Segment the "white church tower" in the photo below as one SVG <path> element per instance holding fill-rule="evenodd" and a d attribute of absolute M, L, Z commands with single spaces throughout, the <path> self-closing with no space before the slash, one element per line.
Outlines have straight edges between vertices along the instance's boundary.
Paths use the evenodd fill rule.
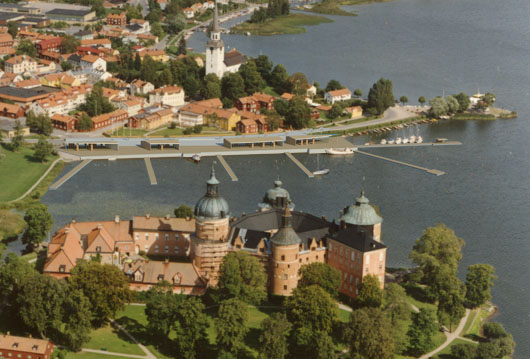
<path fill-rule="evenodd" d="M 219 25 L 217 5 L 217 0 L 215 4 L 214 14 L 210 36 L 210 38 L 207 42 L 206 47 L 206 74 L 214 73 L 221 79 L 225 71 L 224 64 L 224 44 L 221 38 L 221 33 Z"/>

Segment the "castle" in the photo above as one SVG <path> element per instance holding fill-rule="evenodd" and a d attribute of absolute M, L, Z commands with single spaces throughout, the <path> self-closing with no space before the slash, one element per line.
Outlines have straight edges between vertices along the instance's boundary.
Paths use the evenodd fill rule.
<path fill-rule="evenodd" d="M 245 62 L 246 60 L 245 56 L 234 48 L 226 53 L 224 51 L 224 43 L 221 38 L 221 30 L 219 25 L 218 10 L 216 1 L 214 11 L 214 15 L 211 26 L 210 33 L 210 38 L 206 44 L 206 58 L 205 71 L 206 75 L 213 73 L 217 75 L 221 79 L 225 73 L 230 72 L 234 73 L 238 71 L 241 64 Z"/>
<path fill-rule="evenodd" d="M 45 273 L 60 278 L 68 276 L 78 260 L 98 257 L 101 262 L 119 266 L 130 281 L 131 289 L 140 291 L 148 289 L 163 280 L 170 282 L 176 292 L 188 294 L 204 294 L 208 287 L 217 285 L 221 263 L 226 255 L 233 251 L 245 251 L 260 260 L 268 275 L 268 289 L 271 294 L 287 296 L 297 287 L 299 270 L 302 265 L 318 262 L 327 263 L 341 272 L 342 280 L 340 292 L 352 297 L 356 296 L 365 275 L 375 275 L 384 287 L 386 256 L 386 247 L 381 241 L 381 219 L 362 192 L 354 204 L 347 207 L 341 212 L 338 224 L 310 214 L 294 210 L 295 205 L 279 180 L 274 182 L 274 188 L 267 191 L 256 213 L 235 218 L 231 216 L 229 204 L 219 193 L 219 182 L 212 167 L 205 194 L 195 205 L 193 218 L 136 216 L 131 220 L 122 220 L 117 216 L 114 221 L 92 222 L 78 222 L 74 220 L 55 233 L 48 247 L 48 255 L 44 268 Z"/>

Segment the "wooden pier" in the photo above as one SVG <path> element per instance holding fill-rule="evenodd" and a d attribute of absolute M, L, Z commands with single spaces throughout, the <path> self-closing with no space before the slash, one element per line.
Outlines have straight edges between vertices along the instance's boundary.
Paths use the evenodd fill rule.
<path fill-rule="evenodd" d="M 232 181 L 238 181 L 238 177 L 235 174 L 222 155 L 217 155 L 217 158 L 222 165 L 224 167 L 228 174 L 231 178 Z"/>
<path fill-rule="evenodd" d="M 151 185 L 157 185 L 157 180 L 155 175 L 154 170 L 152 166 L 150 158 L 146 158 L 148 157 L 144 158 L 145 163 L 149 178 Z"/>
<path fill-rule="evenodd" d="M 310 171 L 299 161 L 289 152 L 285 152 L 285 153 L 289 159 L 290 158 L 293 162 L 296 165 L 310 178 L 314 178 L 314 176 L 312 172 Z"/>
<path fill-rule="evenodd" d="M 77 173 L 88 164 L 93 160 L 89 159 L 88 160 L 84 160 L 76 166 L 65 175 L 62 177 L 57 181 L 50 186 L 49 189 L 54 190 L 58 188 Z"/>
<path fill-rule="evenodd" d="M 422 167 L 404 162 L 377 155 L 371 153 L 363 152 L 365 151 L 354 150 L 354 152 L 368 156 L 384 160 L 398 164 L 421 170 L 434 175 L 439 176 L 445 174 L 445 172 L 438 170 L 434 169 L 430 169 Z"/>

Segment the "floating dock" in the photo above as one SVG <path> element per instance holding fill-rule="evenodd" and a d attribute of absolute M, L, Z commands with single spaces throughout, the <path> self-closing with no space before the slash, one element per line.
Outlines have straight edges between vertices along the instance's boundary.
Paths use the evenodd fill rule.
<path fill-rule="evenodd" d="M 230 176 L 232 181 L 238 181 L 238 177 L 235 174 L 222 155 L 217 155 L 217 157 L 219 161 L 223 166 L 227 172 L 229 176 Z"/>
<path fill-rule="evenodd" d="M 371 153 L 363 152 L 365 151 L 354 150 L 355 153 L 357 153 L 376 158 L 399 164 L 413 168 L 424 171 L 431 174 L 438 176 L 445 174 L 445 172 L 438 170 L 434 169 L 430 169 L 422 167 L 404 162 L 377 155 Z"/>
<path fill-rule="evenodd" d="M 285 152 L 285 153 L 289 159 L 290 158 L 294 163 L 296 165 L 310 178 L 314 178 L 314 176 L 312 172 L 311 172 L 299 161 L 289 152 Z"/>
<path fill-rule="evenodd" d="M 152 166 L 150 158 L 145 157 L 144 159 L 147 171 L 151 185 L 157 185 L 157 180 L 155 175 L 154 170 Z"/>
<path fill-rule="evenodd" d="M 76 174 L 83 168 L 93 160 L 89 159 L 86 159 L 88 160 L 84 160 L 57 181 L 50 186 L 49 189 L 54 190 L 55 190 Z"/>

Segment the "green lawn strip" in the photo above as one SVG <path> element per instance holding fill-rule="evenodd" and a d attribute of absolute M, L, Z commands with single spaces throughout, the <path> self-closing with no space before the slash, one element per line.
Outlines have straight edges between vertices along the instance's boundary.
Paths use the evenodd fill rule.
<path fill-rule="evenodd" d="M 147 136 L 152 137 L 163 137 L 180 136 L 184 136 L 183 129 L 179 128 L 169 129 L 171 128 L 166 128 L 161 130 L 151 133 Z M 220 129 L 215 127 L 209 126 L 203 126 L 201 134 L 193 134 L 188 136 L 197 136 L 211 134 L 224 134 L 229 135 L 233 133 L 226 131 L 218 130 Z"/>
<path fill-rule="evenodd" d="M 22 214 L 17 213 L 10 210 L 4 209 L 0 209 L 0 240 L 11 238 L 16 236 L 24 230 L 25 226 L 25 222 L 23 219 Z"/>
<path fill-rule="evenodd" d="M 339 308 L 339 320 L 344 323 L 348 323 L 350 320 L 350 318 L 351 312 L 344 310 Z"/>
<path fill-rule="evenodd" d="M 31 252 L 26 254 L 25 254 L 20 257 L 23 260 L 27 262 L 38 259 L 37 258 L 38 254 L 37 252 Z"/>
<path fill-rule="evenodd" d="M 475 320 L 472 324 L 468 331 L 466 332 L 465 333 L 471 336 L 479 336 L 481 327 L 484 323 L 484 321 L 490 314 L 490 307 L 489 305 L 485 305 L 480 308 L 480 309 Z"/>
<path fill-rule="evenodd" d="M 110 133 L 110 136 L 117 137 L 138 137 L 143 136 L 146 132 L 147 134 L 148 130 L 142 129 L 131 129 L 123 127 L 122 127 Z"/>
<path fill-rule="evenodd" d="M 266 36 L 284 34 L 294 34 L 303 33 L 306 31 L 304 27 L 305 26 L 317 25 L 321 23 L 326 23 L 333 22 L 332 20 L 324 17 L 312 15 L 295 13 L 274 18 L 268 19 L 263 23 L 252 23 L 245 22 L 236 26 L 230 30 L 234 33 L 243 34 L 249 32 L 254 35 L 259 35 Z"/>
<path fill-rule="evenodd" d="M 478 309 L 472 309 L 467 319 L 465 324 L 461 335 L 463 336 L 464 335 L 468 332 L 471 326 L 474 322 L 476 316 L 479 311 Z"/>
<path fill-rule="evenodd" d="M 2 169 L 0 172 L 0 202 L 12 200 L 17 198 L 30 188 L 46 171 L 51 164 L 58 156 L 51 156 L 46 163 L 42 163 L 33 159 L 33 149 L 27 146 L 21 147 L 18 152 L 13 152 L 5 148 L 0 146 L 0 166 Z"/>
<path fill-rule="evenodd" d="M 271 96 L 278 97 L 280 96 L 272 87 L 268 86 L 263 89 L 263 93 L 267 94 Z"/>
<path fill-rule="evenodd" d="M 144 355 L 144 352 L 129 338 L 122 332 L 108 324 L 107 326 L 92 331 L 90 341 L 82 346 L 85 348 L 100 350 L 105 350 L 118 353 L 138 355 Z"/>
<path fill-rule="evenodd" d="M 66 359 L 131 359 L 128 357 L 102 354 L 87 352 L 68 352 L 66 356 Z"/>

